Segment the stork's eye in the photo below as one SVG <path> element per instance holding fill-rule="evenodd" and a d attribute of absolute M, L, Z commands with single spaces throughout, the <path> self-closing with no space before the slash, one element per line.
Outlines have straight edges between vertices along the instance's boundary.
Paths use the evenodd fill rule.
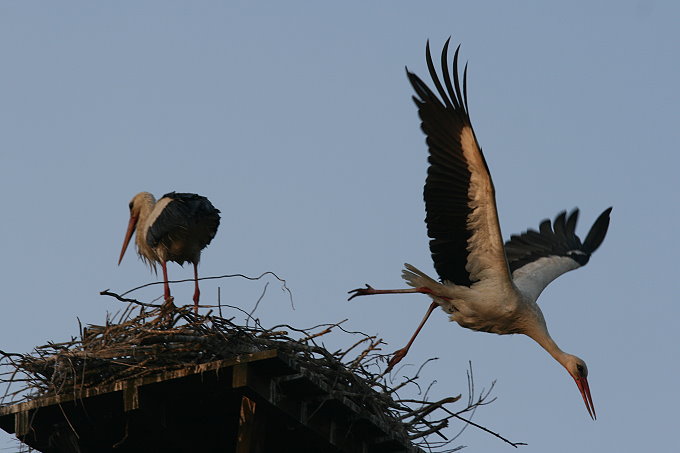
<path fill-rule="evenodd" d="M 133 204 L 132 200 L 129 204 L 129 209 L 131 212 L 133 208 Z"/>
<path fill-rule="evenodd" d="M 582 375 L 584 374 L 584 369 L 583 365 L 579 364 L 577 366 L 577 370 L 581 376 Z"/>

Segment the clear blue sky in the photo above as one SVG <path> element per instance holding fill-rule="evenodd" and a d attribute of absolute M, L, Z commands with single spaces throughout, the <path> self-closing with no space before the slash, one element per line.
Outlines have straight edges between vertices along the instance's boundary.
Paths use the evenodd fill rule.
<path fill-rule="evenodd" d="M 349 327 L 383 336 L 391 350 L 401 347 L 429 304 L 423 296 L 387 296 L 346 301 L 346 291 L 368 282 L 377 287 L 401 287 L 400 270 L 404 261 L 432 273 L 425 231 L 422 192 L 426 166 L 426 149 L 403 66 L 425 76 L 424 46 L 428 37 L 437 50 L 447 37 L 463 45 L 461 58 L 469 62 L 469 103 L 474 126 L 493 175 L 504 236 L 521 231 L 566 208 L 581 207 L 581 235 L 604 208 L 614 205 L 609 235 L 586 268 L 563 276 L 543 293 L 541 301 L 551 333 L 563 349 L 587 360 L 598 421 L 590 420 L 574 382 L 556 362 L 527 337 L 467 332 L 436 312 L 406 360 L 415 365 L 434 355 L 441 359 L 427 368 L 423 380 L 437 379 L 433 397 L 465 392 L 466 365 L 471 359 L 479 388 L 497 379 L 497 402 L 477 412 L 476 420 L 513 440 L 530 443 L 522 452 L 677 451 L 680 446 L 676 433 L 680 367 L 678 244 L 680 59 L 680 3 L 667 1 L 560 2 L 303 2 L 0 2 L 0 185 L 3 201 L 0 235 L 3 239 L 0 350 L 25 351 L 48 340 L 64 340 L 77 332 L 77 321 L 99 323 L 120 304 L 97 293 L 104 288 L 121 291 L 155 279 L 130 250 L 119 268 L 116 263 L 128 218 L 127 203 L 142 189 L 159 195 L 172 190 L 206 194 L 223 213 L 222 229 L 202 257 L 202 275 L 280 273 L 293 291 L 297 310 L 290 309 L 285 293 L 272 284 L 257 313 L 265 324 L 287 323 L 304 326 L 350 318 Z M 215 301 L 218 284 L 224 301 L 251 309 L 265 283 L 224 280 L 203 283 L 203 301 Z M 509 451 L 512 447 L 470 428 L 458 441 L 474 451 Z M 173 287 L 177 300 L 190 303 L 191 284 Z M 192 270 L 172 264 L 170 278 L 189 278 Z M 157 287 L 137 296 L 149 301 L 163 291 Z M 11 437 L 2 433 L 0 447 L 12 448 Z"/>

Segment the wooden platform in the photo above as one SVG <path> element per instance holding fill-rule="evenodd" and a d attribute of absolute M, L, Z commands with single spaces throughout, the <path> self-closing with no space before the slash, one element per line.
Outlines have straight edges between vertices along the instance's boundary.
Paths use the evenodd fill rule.
<path fill-rule="evenodd" d="M 17 436 L 23 442 L 41 452 L 89 453 L 94 452 L 225 452 L 248 453 L 283 452 L 345 452 L 350 453 L 423 452 L 406 441 L 396 437 L 376 418 L 369 415 L 353 402 L 338 394 L 304 370 L 293 360 L 274 349 L 238 356 L 232 359 L 192 366 L 141 379 L 130 380 L 89 389 L 80 393 L 40 398 L 27 402 L 0 408 L 0 428 Z"/>

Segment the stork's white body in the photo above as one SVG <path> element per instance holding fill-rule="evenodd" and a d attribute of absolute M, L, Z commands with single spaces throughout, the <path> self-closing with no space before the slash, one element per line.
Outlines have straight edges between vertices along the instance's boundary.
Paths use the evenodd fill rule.
<path fill-rule="evenodd" d="M 474 330 L 499 334 L 508 334 L 523 333 L 523 320 L 529 320 L 538 316 L 542 318 L 540 310 L 535 302 L 524 299 L 521 294 L 510 281 L 495 280 L 481 280 L 471 287 L 460 286 L 453 284 L 443 284 L 434 280 L 413 266 L 406 264 L 406 268 L 403 273 L 403 278 L 412 286 L 416 288 L 426 287 L 432 291 L 432 299 L 446 312 L 450 315 L 450 319 L 463 327 Z M 535 319 L 527 323 L 534 324 Z"/>
<path fill-rule="evenodd" d="M 432 297 L 433 303 L 406 347 L 396 352 L 389 365 L 388 370 L 402 359 L 433 309 L 439 306 L 449 313 L 451 320 L 466 328 L 499 334 L 524 334 L 532 338 L 565 367 L 576 382 L 589 412 L 594 419 L 595 414 L 587 380 L 587 368 L 582 359 L 562 351 L 550 336 L 543 314 L 536 302 L 545 287 L 561 274 L 585 265 L 594 251 L 600 246 L 607 232 L 611 207 L 604 211 L 594 223 L 583 243 L 575 232 L 579 210 L 559 213 L 552 224 L 548 219 L 541 222 L 539 231 L 529 230 L 503 243 L 496 206 L 494 185 L 484 156 L 475 136 L 468 113 L 466 87 L 466 68 L 461 89 L 457 66 L 458 49 L 454 55 L 452 80 L 448 65 L 448 40 L 440 58 L 444 84 L 440 81 L 427 46 L 427 63 L 438 96 L 416 74 L 406 72 L 416 94 L 413 99 L 418 107 L 429 150 L 429 167 L 424 192 L 427 216 L 426 221 L 433 261 L 441 284 L 407 263 L 402 275 L 413 289 L 399 290 L 375 290 L 369 286 L 351 291 L 351 298 L 362 295 L 397 293 L 423 293 Z"/>

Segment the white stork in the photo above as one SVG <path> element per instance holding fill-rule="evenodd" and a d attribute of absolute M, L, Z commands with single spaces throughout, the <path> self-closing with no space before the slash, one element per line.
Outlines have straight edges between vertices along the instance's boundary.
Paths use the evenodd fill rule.
<path fill-rule="evenodd" d="M 576 382 L 591 418 L 595 419 L 596 415 L 587 379 L 588 371 L 584 360 L 560 350 L 549 334 L 543 314 L 536 302 L 540 294 L 549 283 L 562 274 L 585 265 L 594 251 L 600 246 L 607 232 L 611 208 L 607 209 L 597 218 L 583 243 L 575 233 L 579 209 L 558 214 L 553 223 L 546 219 L 540 224 L 539 231 L 529 230 L 503 243 L 497 212 L 494 188 L 486 162 L 471 125 L 467 101 L 466 85 L 467 65 L 464 70 L 462 90 L 458 73 L 459 46 L 453 58 L 453 81 L 448 70 L 448 39 L 442 51 L 441 61 L 444 85 L 440 81 L 432 61 L 428 42 L 426 53 L 428 67 L 439 97 L 416 75 L 406 70 L 416 94 L 413 98 L 418 108 L 429 150 L 429 168 L 424 190 L 427 228 L 434 265 L 442 284 L 407 263 L 402 276 L 413 289 L 377 290 L 369 286 L 351 291 L 352 296 L 394 293 L 425 293 L 434 300 L 406 347 L 396 352 L 389 363 L 388 371 L 403 358 L 430 314 L 438 305 L 450 315 L 450 319 L 465 328 L 499 334 L 525 334 L 534 340 L 563 365 Z"/>
<path fill-rule="evenodd" d="M 164 281 L 164 300 L 170 300 L 170 293 L 166 263 L 171 260 L 178 263 L 191 262 L 194 268 L 195 289 L 193 299 L 197 311 L 200 294 L 197 269 L 201 252 L 214 238 L 220 222 L 219 210 L 215 208 L 207 198 L 196 194 L 170 192 L 156 201 L 153 195 L 147 192 L 141 192 L 133 197 L 129 204 L 130 218 L 118 264 L 120 265 L 132 235 L 136 231 L 136 243 L 139 256 L 155 271 L 157 262 L 161 264 Z"/>

